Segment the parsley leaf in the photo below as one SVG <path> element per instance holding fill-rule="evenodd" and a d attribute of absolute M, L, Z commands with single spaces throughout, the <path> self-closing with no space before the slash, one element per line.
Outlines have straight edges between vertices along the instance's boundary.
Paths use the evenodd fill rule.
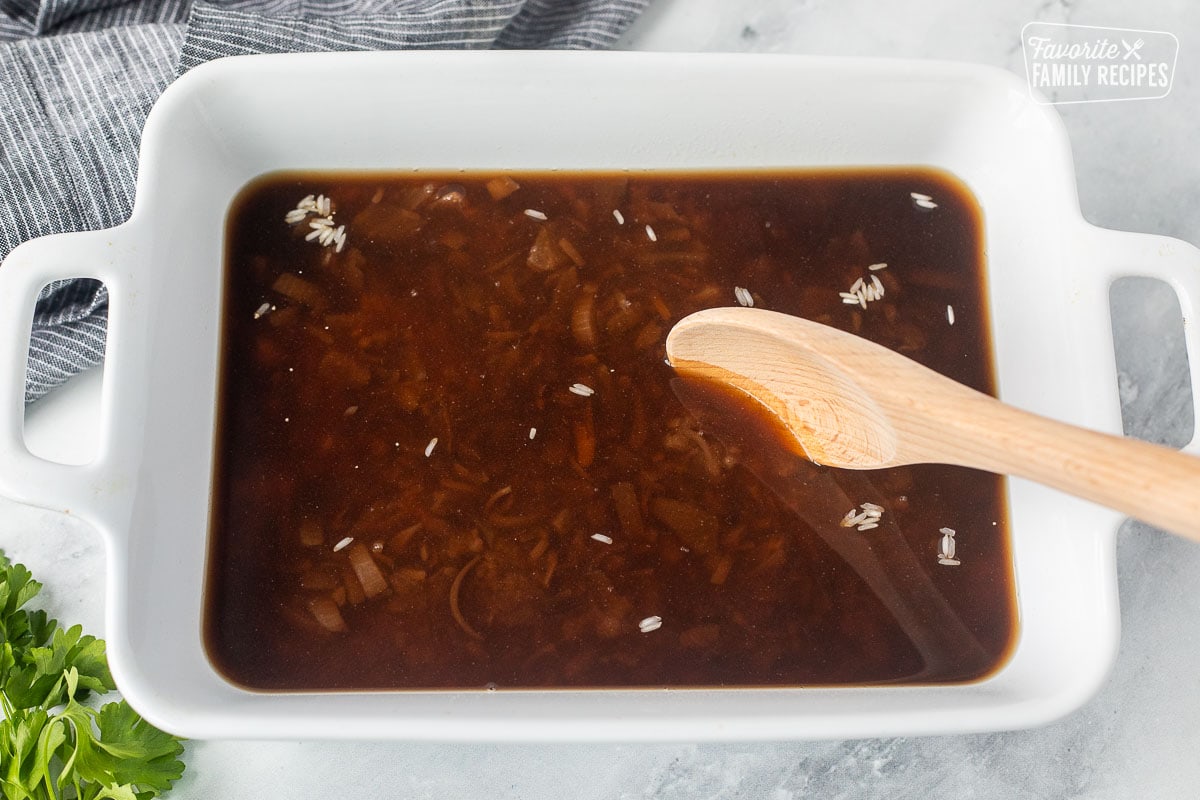
<path fill-rule="evenodd" d="M 13 800 L 148 800 L 168 791 L 184 771 L 182 741 L 146 723 L 124 700 L 108 703 L 97 709 L 83 703 L 89 695 L 101 695 L 116 689 L 107 665 L 104 642 L 83 633 L 80 626 L 64 629 L 43 611 L 23 608 L 42 588 L 23 565 L 14 565 L 0 552 L 0 712 L 0 796 Z"/>
<path fill-rule="evenodd" d="M 145 721 L 127 704 L 123 702 L 107 704 L 100 709 L 98 721 L 100 736 L 97 742 L 97 755 L 104 754 L 98 759 L 120 784 L 135 784 L 142 788 L 164 792 L 170 789 L 172 783 L 181 777 L 183 765 L 177 758 L 183 750 L 179 740 L 155 728 Z"/>

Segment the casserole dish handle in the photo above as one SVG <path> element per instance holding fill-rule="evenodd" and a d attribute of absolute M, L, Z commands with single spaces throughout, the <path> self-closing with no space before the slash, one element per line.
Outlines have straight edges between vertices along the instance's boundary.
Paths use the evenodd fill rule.
<path fill-rule="evenodd" d="M 1181 310 L 1193 404 L 1193 438 L 1181 451 L 1200 455 L 1200 249 L 1185 241 L 1160 235 L 1120 232 L 1096 228 L 1095 264 L 1107 270 L 1109 284 L 1121 277 L 1143 276 L 1161 279 L 1175 291 Z"/>
<path fill-rule="evenodd" d="M 103 265 L 115 261 L 119 248 L 111 230 L 57 234 L 26 241 L 15 248 L 0 266 L 0 494 L 26 504 L 72 513 L 82 510 L 74 505 L 87 502 L 87 498 L 102 496 L 102 476 L 106 473 L 105 430 L 101 431 L 100 455 L 89 464 L 76 466 L 46 460 L 31 453 L 24 443 L 24 394 L 31 329 L 37 296 L 45 285 L 56 280 L 84 277 L 97 278 L 112 287 L 111 276 L 106 274 Z"/>

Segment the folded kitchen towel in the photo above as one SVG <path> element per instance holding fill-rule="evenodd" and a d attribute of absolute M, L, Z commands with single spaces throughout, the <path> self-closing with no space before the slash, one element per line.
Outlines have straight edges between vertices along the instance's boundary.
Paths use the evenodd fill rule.
<path fill-rule="evenodd" d="M 132 208 L 140 132 L 152 103 L 175 76 L 203 62 L 228 55 L 272 52 L 430 48 L 447 49 L 599 49 L 611 46 L 649 0 L 223 0 L 133 0 L 0 0 L 0 259 L 26 239 L 53 233 L 109 227 L 126 220 Z M 84 278 L 49 284 L 37 299 L 25 389 L 27 404 L 103 358 L 107 313 L 107 292 L 97 281 Z"/>

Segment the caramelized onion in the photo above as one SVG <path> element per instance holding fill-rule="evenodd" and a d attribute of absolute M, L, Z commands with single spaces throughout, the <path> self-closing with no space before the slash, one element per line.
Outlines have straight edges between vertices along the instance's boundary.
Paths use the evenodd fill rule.
<path fill-rule="evenodd" d="M 572 310 L 571 323 L 571 330 L 576 342 L 585 348 L 591 350 L 595 348 L 597 343 L 597 337 L 595 315 L 595 300 L 597 288 L 595 284 L 589 282 L 581 290 Z"/>
<path fill-rule="evenodd" d="M 347 556 L 366 597 L 373 598 L 386 591 L 388 587 L 387 582 L 366 547 L 360 542 L 354 542 L 347 550 Z"/>
<path fill-rule="evenodd" d="M 631 538 L 636 540 L 644 538 L 644 527 L 636 493 L 631 483 L 625 482 L 617 482 L 612 485 L 610 489 L 618 519 L 625 533 Z"/>
<path fill-rule="evenodd" d="M 520 184 L 509 176 L 502 176 L 486 181 L 485 187 L 490 197 L 495 201 L 501 200 L 509 196 L 515 192 L 520 188 Z"/>
<path fill-rule="evenodd" d="M 472 627 L 462 615 L 460 605 L 460 597 L 462 584 L 468 574 L 481 560 L 483 556 L 475 556 L 458 571 L 451 586 L 449 600 L 451 615 L 463 631 L 473 639 L 482 640 L 483 636 Z"/>
<path fill-rule="evenodd" d="M 330 632 L 346 632 L 348 628 L 335 602 L 328 597 L 322 596 L 311 599 L 308 604 L 309 610 L 321 627 Z"/>

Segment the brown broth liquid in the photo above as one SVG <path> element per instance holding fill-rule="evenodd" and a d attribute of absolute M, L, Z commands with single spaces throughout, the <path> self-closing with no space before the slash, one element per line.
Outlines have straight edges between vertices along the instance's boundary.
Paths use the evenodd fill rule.
<path fill-rule="evenodd" d="M 1016 611 L 1002 478 L 972 470 L 929 465 L 864 472 L 823 469 L 795 457 L 758 412 L 678 378 L 665 363 L 664 340 L 672 324 L 694 310 L 737 303 L 735 287 L 747 289 L 756 306 L 812 319 L 860 334 L 979 390 L 994 393 L 980 212 L 966 188 L 942 173 L 913 169 L 829 172 L 564 174 L 274 174 L 246 186 L 228 216 L 225 315 L 204 625 L 208 655 L 226 677 L 242 686 L 269 690 L 451 688 L 776 686 L 962 682 L 982 678 L 1003 663 L 1015 637 Z M 333 226 L 345 225 L 344 248 L 306 240 L 319 210 L 290 225 L 284 217 L 308 194 L 332 197 Z M 884 507 L 878 527 L 863 532 L 839 523 L 863 502 Z M 838 295 L 874 275 L 885 291 L 863 309 Z M 938 564 L 942 527 L 956 530 L 957 567 Z M 931 196 L 937 208 L 922 208 L 912 192 Z"/>

